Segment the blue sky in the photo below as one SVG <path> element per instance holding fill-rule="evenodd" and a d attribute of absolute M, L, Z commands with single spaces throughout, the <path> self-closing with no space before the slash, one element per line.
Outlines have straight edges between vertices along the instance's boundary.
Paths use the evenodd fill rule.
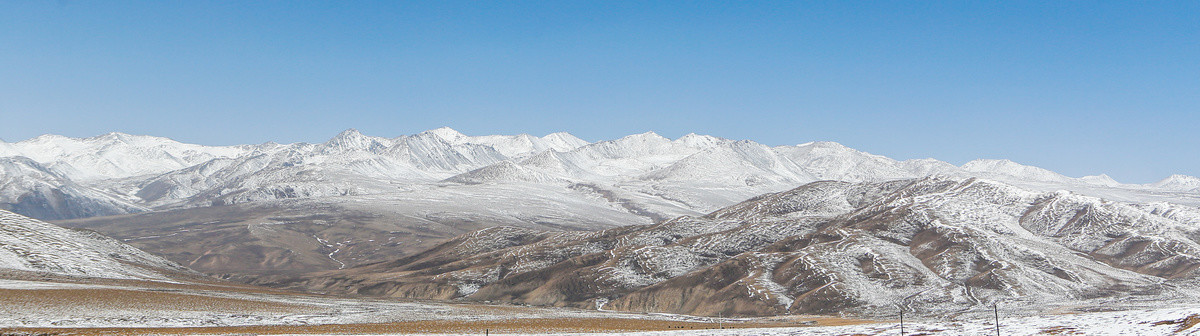
<path fill-rule="evenodd" d="M 197 1 L 4 1 L 0 3 L 0 138 L 11 142 L 47 133 L 86 137 L 113 131 L 171 137 L 181 141 L 213 145 L 266 142 L 320 142 L 349 127 L 374 135 L 395 136 L 445 126 L 476 135 L 567 131 L 590 141 L 652 130 L 672 138 L 691 132 L 779 145 L 825 140 L 900 159 L 933 157 L 958 164 L 977 158 L 1006 158 L 1076 176 L 1106 173 L 1123 182 L 1150 182 L 1174 173 L 1200 174 L 1200 2 L 1011 1 L 784 2 L 446 1 L 421 2 Z"/>

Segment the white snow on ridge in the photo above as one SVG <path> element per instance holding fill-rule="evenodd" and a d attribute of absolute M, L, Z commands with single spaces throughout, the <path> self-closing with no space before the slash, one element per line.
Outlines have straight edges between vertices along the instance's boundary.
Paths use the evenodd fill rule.
<path fill-rule="evenodd" d="M 0 209 L 0 269 L 50 273 L 56 275 L 121 279 L 169 280 L 157 270 L 170 270 L 178 272 L 187 272 L 186 268 L 96 233 L 66 229 Z"/>
<path fill-rule="evenodd" d="M 0 157 L 25 156 L 41 163 L 73 179 L 81 181 L 155 174 L 188 167 L 216 158 L 225 158 L 243 155 L 250 151 L 251 146 L 229 146 L 215 147 L 180 143 L 167 138 L 116 133 L 111 133 L 88 138 L 72 138 L 56 135 L 45 135 L 0 147 Z"/>
<path fill-rule="evenodd" d="M 493 148 L 509 158 L 524 158 L 544 151 L 551 150 L 562 152 L 570 151 L 588 144 L 589 143 L 568 133 L 563 132 L 553 133 L 540 138 L 526 134 L 512 135 L 500 135 L 468 136 L 448 127 L 443 127 L 425 132 L 433 134 L 452 144 L 470 144 L 488 146 Z"/>
<path fill-rule="evenodd" d="M 1101 175 L 1086 176 L 1079 179 L 1083 181 L 1092 184 L 1101 186 L 1112 187 L 1118 187 L 1123 185 L 1109 176 L 1105 174 L 1099 174 Z"/>
<path fill-rule="evenodd" d="M 963 170 L 974 173 L 1004 175 L 1022 178 L 1026 180 L 1055 182 L 1066 181 L 1071 178 L 1062 175 L 1042 168 L 1024 165 L 1008 160 L 1000 160 L 980 159 L 968 162 L 962 166 Z"/>
<path fill-rule="evenodd" d="M 1151 186 L 1168 190 L 1183 191 L 1200 192 L 1200 177 L 1196 177 L 1183 175 L 1173 175 L 1163 180 L 1150 184 Z"/>
<path fill-rule="evenodd" d="M 145 208 L 95 188 L 79 185 L 68 178 L 26 157 L 0 157 L 0 204 L 5 204 L 7 209 L 26 213 L 27 215 L 50 219 L 119 214 L 146 210 Z"/>
<path fill-rule="evenodd" d="M 574 184 L 595 185 L 661 199 L 688 211 L 708 212 L 761 193 L 781 191 L 821 179 L 855 182 L 882 181 L 937 175 L 987 178 L 1042 191 L 1065 190 L 1127 202 L 1166 202 L 1200 206 L 1200 178 L 1178 175 L 1147 185 L 1121 184 L 1104 175 L 1075 178 L 1006 160 L 975 160 L 960 167 L 933 159 L 900 161 L 855 150 L 831 141 L 772 147 L 745 140 L 738 141 L 691 133 L 674 140 L 649 132 L 592 143 L 562 132 L 539 137 L 524 134 L 469 136 L 447 127 L 393 138 L 369 136 L 350 128 L 322 144 L 267 144 L 215 147 L 185 144 L 164 138 L 114 133 L 83 139 L 46 135 L 15 143 L 0 143 L 0 157 L 27 157 L 64 178 L 63 183 L 91 190 L 80 198 L 91 204 L 124 203 L 97 211 L 56 211 L 70 217 L 176 207 L 251 202 L 288 198 L 315 198 L 407 192 L 446 182 L 476 184 L 545 184 L 569 187 Z M 8 185 L 9 196 L 0 201 L 10 203 L 35 189 L 31 183 Z M 27 173 L 7 172 L 8 178 Z"/>

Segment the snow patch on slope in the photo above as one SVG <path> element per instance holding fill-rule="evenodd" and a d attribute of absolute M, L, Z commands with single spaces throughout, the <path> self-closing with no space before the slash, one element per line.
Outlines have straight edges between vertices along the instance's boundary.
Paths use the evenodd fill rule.
<path fill-rule="evenodd" d="M 40 272 L 69 276 L 123 279 L 138 279 L 169 280 L 157 270 L 169 270 L 177 272 L 187 272 L 184 268 L 166 260 L 90 231 L 79 231 L 63 228 L 6 211 L 0 210 L 0 269 Z"/>

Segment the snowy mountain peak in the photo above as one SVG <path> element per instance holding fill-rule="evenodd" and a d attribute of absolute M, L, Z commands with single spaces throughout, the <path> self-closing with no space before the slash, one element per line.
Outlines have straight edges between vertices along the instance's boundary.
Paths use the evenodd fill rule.
<path fill-rule="evenodd" d="M 75 138 L 66 137 L 66 136 L 54 134 L 44 134 L 19 142 L 20 143 L 55 142 L 56 141 L 71 140 Z"/>
<path fill-rule="evenodd" d="M 385 139 L 383 138 L 367 136 L 355 129 L 351 128 L 340 133 L 325 143 L 326 147 L 333 149 L 350 150 L 363 150 L 387 146 L 382 143 Z"/>
<path fill-rule="evenodd" d="M 110 145 L 120 143 L 138 146 L 177 145 L 183 144 L 168 138 L 146 135 L 135 135 L 119 132 L 111 132 L 105 134 L 83 138 L 76 138 L 59 135 L 47 134 L 26 140 L 19 143 L 28 146 L 47 146 L 60 147 Z"/>
<path fill-rule="evenodd" d="M 1087 176 L 1080 178 L 1082 180 L 1088 183 L 1097 185 L 1113 187 L 1121 185 L 1116 180 L 1105 174 L 1101 174 L 1099 175 Z"/>
<path fill-rule="evenodd" d="M 23 141 L 0 146 L 0 157 L 25 156 L 59 173 L 76 180 L 95 180 L 127 177 L 162 173 L 195 165 L 214 158 L 243 155 L 251 149 L 247 146 L 218 147 L 184 144 L 167 138 L 119 133 L 110 133 L 87 138 L 75 138 L 47 134 Z"/>
<path fill-rule="evenodd" d="M 1070 179 L 1062 175 L 1042 168 L 1020 164 L 1010 160 L 1004 159 L 979 159 L 968 162 L 961 167 L 965 170 L 974 173 L 995 174 L 1016 177 L 1027 180 L 1040 181 L 1064 181 Z"/>
<path fill-rule="evenodd" d="M 962 167 L 963 169 L 974 172 L 1015 172 L 1034 167 L 1023 165 L 1008 159 L 978 159 L 966 163 Z"/>
<path fill-rule="evenodd" d="M 940 174 L 961 177 L 982 177 L 1045 191 L 1063 188 L 1122 201 L 1159 200 L 1195 204 L 1192 194 L 1200 189 L 1200 178 L 1178 175 L 1151 185 L 1120 184 L 1105 176 L 1069 178 L 1041 168 L 1022 165 L 1009 160 L 975 160 L 960 167 L 932 159 L 899 161 L 849 148 L 837 142 L 812 142 L 800 145 L 770 147 L 747 140 L 737 141 L 693 133 L 671 140 L 651 131 L 592 144 L 565 132 L 538 137 L 527 134 L 468 136 L 446 126 L 413 135 L 386 138 L 365 135 L 351 128 L 321 144 L 272 144 L 217 147 L 181 143 L 165 138 L 114 133 L 81 139 L 48 134 L 18 143 L 0 143 L 0 157 L 27 157 L 40 166 L 14 165 L 29 178 L 6 180 L 0 175 L 0 189 L 8 190 L 0 199 L 0 204 L 39 205 L 41 197 L 50 202 L 59 191 L 73 196 L 71 209 L 48 207 L 40 212 L 21 212 L 41 218 L 71 218 L 136 209 L 211 203 L 213 195 L 251 201 L 275 199 L 279 197 L 321 197 L 325 195 L 386 193 L 393 190 L 374 183 L 385 179 L 395 185 L 433 183 L 504 161 L 512 161 L 463 176 L 478 180 L 558 184 L 559 180 L 621 186 L 650 196 L 677 201 L 690 210 L 709 211 L 755 194 L 784 190 L 801 183 L 822 180 L 859 182 L 904 179 Z"/>
<path fill-rule="evenodd" d="M 112 132 L 94 137 L 85 139 L 85 140 L 100 139 L 98 140 L 115 141 L 128 142 L 133 141 L 136 139 L 146 139 L 151 138 L 157 140 L 174 141 L 170 139 L 148 136 L 141 136 L 133 135 L 125 133 L 117 132 Z"/>
<path fill-rule="evenodd" d="M 645 140 L 651 140 L 656 141 L 667 140 L 671 140 L 660 135 L 653 131 L 649 131 L 638 134 L 635 134 L 626 136 L 620 139 Z"/>
<path fill-rule="evenodd" d="M 651 131 L 643 133 L 630 135 L 615 140 L 607 141 L 608 143 L 617 144 L 624 146 L 629 146 L 633 148 L 641 148 L 665 146 L 670 146 L 671 140 Z"/>
<path fill-rule="evenodd" d="M 547 135 L 541 138 L 543 140 L 555 146 L 555 150 L 567 151 L 587 145 L 590 143 L 567 132 L 555 132 Z"/>
<path fill-rule="evenodd" d="M 122 141 L 131 135 L 123 133 L 117 132 L 110 132 L 108 133 L 93 137 L 87 139 L 99 139 L 111 141 Z"/>
<path fill-rule="evenodd" d="M 467 136 L 460 132 L 449 127 L 444 126 L 436 129 L 426 131 L 423 133 L 427 133 L 435 135 L 439 137 L 448 143 L 455 143 Z"/>
<path fill-rule="evenodd" d="M 852 149 L 846 146 L 845 146 L 840 143 L 832 141 L 816 141 L 812 142 L 808 142 L 797 146 L 804 147 L 826 148 L 829 149 Z"/>
<path fill-rule="evenodd" d="M 690 133 L 674 140 L 689 147 L 698 148 L 709 148 L 714 147 L 722 143 L 728 142 L 728 140 L 708 135 L 699 135 L 695 133 Z"/>
<path fill-rule="evenodd" d="M 366 137 L 360 131 L 354 128 L 350 128 L 341 132 L 334 136 L 331 140 L 343 139 L 360 138 Z"/>
<path fill-rule="evenodd" d="M 825 156 L 850 156 L 869 157 L 894 161 L 885 157 L 871 154 L 848 147 L 840 143 L 831 141 L 818 141 L 801 144 L 792 147 L 814 155 Z"/>
<path fill-rule="evenodd" d="M 1200 178 L 1192 176 L 1177 174 L 1168 177 L 1160 181 L 1151 184 L 1151 186 L 1166 189 L 1180 191 L 1193 191 L 1200 190 Z"/>

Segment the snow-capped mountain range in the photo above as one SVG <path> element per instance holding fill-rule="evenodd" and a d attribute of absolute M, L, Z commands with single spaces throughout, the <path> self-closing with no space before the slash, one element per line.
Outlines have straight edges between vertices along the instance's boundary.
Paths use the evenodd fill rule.
<path fill-rule="evenodd" d="M 366 136 L 351 128 L 321 144 L 296 143 L 225 146 L 206 146 L 180 143 L 166 138 L 113 133 L 84 139 L 47 135 L 13 143 L 0 142 L 0 204 L 9 209 L 42 219 L 75 218 L 162 209 L 287 199 L 406 193 L 431 185 L 462 184 L 528 183 L 568 186 L 583 184 L 660 199 L 676 209 L 659 209 L 665 216 L 710 211 L 758 194 L 783 190 L 816 180 L 880 181 L 936 175 L 989 178 L 1040 190 L 1062 189 L 1124 201 L 1168 201 L 1184 204 L 1200 204 L 1200 178 L 1178 175 L 1147 185 L 1121 184 L 1104 175 L 1075 178 L 1006 160 L 978 160 L 959 166 L 931 159 L 900 161 L 851 149 L 831 141 L 772 147 L 745 140 L 732 140 L 693 134 L 671 140 L 651 132 L 591 143 L 563 132 L 540 137 L 525 135 L 468 136 L 446 127 L 420 133 L 392 138 Z"/>
<path fill-rule="evenodd" d="M 258 284 L 313 290 L 442 299 L 459 298 L 637 311 L 755 315 L 844 312 L 873 316 L 899 305 L 929 313 L 950 313 L 1001 300 L 1046 307 L 1110 300 L 1179 298 L 1200 293 L 1200 208 L 1200 178 L 1178 175 L 1145 185 L 1123 184 L 1103 175 L 1076 178 L 1006 160 L 975 160 L 959 166 L 932 159 L 900 161 L 823 141 L 783 147 L 691 134 L 672 140 L 650 132 L 591 143 L 562 132 L 543 136 L 467 136 L 447 127 L 393 138 L 375 137 L 348 130 L 323 143 L 267 144 L 214 147 L 186 144 L 163 138 L 115 134 L 83 139 L 49 136 L 0 145 L 0 209 L 56 221 L 63 226 L 91 228 L 166 259 L 206 273 Z"/>

